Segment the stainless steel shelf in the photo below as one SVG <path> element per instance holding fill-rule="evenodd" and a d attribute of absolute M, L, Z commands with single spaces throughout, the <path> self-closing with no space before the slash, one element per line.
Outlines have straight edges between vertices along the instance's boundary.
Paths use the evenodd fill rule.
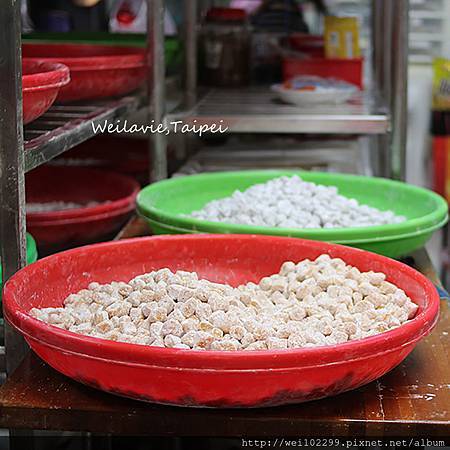
<path fill-rule="evenodd" d="M 227 127 L 229 132 L 238 133 L 307 133 L 350 134 L 385 134 L 389 129 L 389 118 L 385 108 L 380 107 L 377 102 L 365 93 L 360 93 L 354 96 L 348 103 L 339 105 L 319 105 L 299 107 L 285 104 L 278 100 L 275 94 L 267 87 L 257 87 L 240 89 L 212 89 L 203 96 L 193 108 L 185 110 L 180 109 L 168 115 L 167 121 L 183 120 L 185 123 L 198 125 L 220 123 Z"/>
<path fill-rule="evenodd" d="M 93 125 L 101 124 L 106 120 L 112 122 L 137 110 L 144 100 L 138 96 L 128 96 L 123 98 L 86 104 L 66 105 L 57 105 L 52 107 L 42 116 L 24 128 L 25 171 L 31 170 L 46 162 L 95 135 Z"/>
<path fill-rule="evenodd" d="M 278 135 L 275 139 L 266 136 L 262 139 L 256 139 L 251 143 L 246 138 L 245 143 L 241 143 L 239 136 L 235 135 L 222 146 L 204 147 L 188 159 L 184 165 L 173 176 L 187 175 L 207 172 L 266 169 L 289 169 L 310 170 L 357 174 L 372 174 L 362 154 L 360 138 L 348 139 L 319 141 L 309 140 L 302 142 L 295 141 L 284 135 Z"/>

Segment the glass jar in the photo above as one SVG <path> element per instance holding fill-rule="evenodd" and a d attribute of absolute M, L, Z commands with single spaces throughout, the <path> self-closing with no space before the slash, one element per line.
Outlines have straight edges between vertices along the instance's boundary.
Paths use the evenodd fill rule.
<path fill-rule="evenodd" d="M 200 44 L 201 50 L 201 77 L 203 82 L 209 85 L 227 87 L 239 87 L 249 83 L 250 75 L 250 56 L 251 38 L 250 29 L 245 10 L 229 8 L 211 8 L 208 12 L 202 28 Z"/>

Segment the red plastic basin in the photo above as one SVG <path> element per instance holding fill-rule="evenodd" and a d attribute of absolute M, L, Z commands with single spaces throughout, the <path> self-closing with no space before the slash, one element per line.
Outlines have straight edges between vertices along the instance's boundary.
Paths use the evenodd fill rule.
<path fill-rule="evenodd" d="M 282 59 L 283 80 L 286 81 L 298 75 L 307 75 L 318 76 L 328 78 L 334 78 L 354 84 L 362 89 L 363 87 L 363 58 L 344 59 L 334 58 L 315 57 L 302 59 L 294 57 L 286 57 Z"/>
<path fill-rule="evenodd" d="M 61 90 L 58 96 L 58 101 L 65 102 L 87 99 L 101 98 L 124 95 L 138 88 L 146 80 L 147 65 L 145 51 L 140 48 L 117 46 L 82 44 L 25 43 L 22 47 L 22 54 L 28 58 L 36 58 L 51 62 L 61 62 L 69 67 L 71 75 L 71 83 Z"/>
<path fill-rule="evenodd" d="M 31 222 L 27 220 L 27 230 L 33 233 L 41 255 L 45 255 L 70 248 L 90 243 L 112 239 L 117 232 L 118 232 L 131 216 L 135 206 L 130 206 L 125 208 L 93 216 L 56 221 L 40 222 Z"/>
<path fill-rule="evenodd" d="M 85 218 L 126 208 L 134 208 L 136 195 L 140 188 L 138 184 L 133 178 L 113 172 L 79 167 L 64 167 L 47 165 L 40 167 L 26 174 L 26 198 L 29 203 L 42 203 L 60 201 L 77 203 L 83 205 L 96 201 L 98 205 L 58 211 L 27 213 L 28 222 L 42 222 L 66 220 L 73 218 Z"/>
<path fill-rule="evenodd" d="M 27 213 L 27 228 L 34 236 L 42 253 L 101 240 L 118 230 L 126 221 L 135 207 L 135 201 L 139 188 L 138 183 L 130 177 L 106 171 L 75 167 L 43 166 L 28 173 L 26 177 L 26 194 L 27 202 L 34 203 L 43 203 L 60 201 L 78 203 L 84 205 L 92 201 L 98 202 L 98 205 L 58 211 Z"/>
<path fill-rule="evenodd" d="M 85 384 L 113 393 L 146 401 L 187 406 L 232 407 L 255 407 L 296 403 L 337 394 L 371 382 L 396 366 L 411 352 L 418 341 L 431 331 L 438 318 L 439 297 L 432 283 L 419 273 L 402 263 L 357 249 L 327 243 L 280 237 L 243 235 L 185 235 L 181 236 L 161 236 L 104 243 L 71 250 L 42 259 L 16 273 L 6 284 L 3 296 L 5 316 L 24 336 L 35 352 L 55 369 Z M 403 289 L 420 306 L 416 317 L 401 327 L 379 335 L 338 345 L 302 349 L 230 352 L 172 349 L 121 343 L 78 335 L 44 323 L 31 317 L 27 312 L 33 307 L 60 306 L 67 295 L 86 287 L 92 281 L 106 283 L 114 280 L 127 281 L 139 274 L 164 267 L 198 272 L 201 277 L 234 285 L 249 281 L 256 281 L 279 270 L 280 264 L 286 260 L 298 261 L 307 258 L 315 258 L 324 252 L 340 258 L 364 271 L 372 270 L 385 272 L 389 280 Z"/>
<path fill-rule="evenodd" d="M 23 101 L 23 120 L 24 124 L 28 124 L 40 116 L 49 109 L 55 100 L 61 87 L 67 85 L 70 80 L 69 69 L 64 64 L 22 59 L 22 79 Z"/>

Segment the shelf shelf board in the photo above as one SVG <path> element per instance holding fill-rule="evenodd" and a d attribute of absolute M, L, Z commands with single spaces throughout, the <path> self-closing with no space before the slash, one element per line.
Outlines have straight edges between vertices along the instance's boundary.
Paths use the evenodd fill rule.
<path fill-rule="evenodd" d="M 410 19 L 423 19 L 444 20 L 444 16 L 442 11 L 441 10 L 431 9 L 425 9 L 421 10 L 410 10 L 409 15 Z"/>
<path fill-rule="evenodd" d="M 385 108 L 380 107 L 378 103 L 366 93 L 357 93 L 347 104 L 333 105 L 295 106 L 281 103 L 273 92 L 267 86 L 241 89 L 212 89 L 203 96 L 193 108 L 187 109 L 180 108 L 167 116 L 168 122 L 181 120 L 185 123 L 198 125 L 220 123 L 228 128 L 228 132 L 239 133 L 309 133 L 332 134 L 383 134 L 389 131 L 389 118 Z"/>
<path fill-rule="evenodd" d="M 63 105 L 56 105 L 52 107 L 42 116 L 24 128 L 25 171 L 31 170 L 49 161 L 55 157 L 95 135 L 93 124 L 100 124 L 107 120 L 111 122 L 120 119 L 137 110 L 143 104 L 143 99 L 138 96 L 128 96 L 123 98 L 79 104 Z"/>

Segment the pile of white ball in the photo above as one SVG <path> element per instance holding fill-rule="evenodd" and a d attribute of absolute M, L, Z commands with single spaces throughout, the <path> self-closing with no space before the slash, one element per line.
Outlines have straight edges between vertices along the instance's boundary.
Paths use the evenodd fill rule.
<path fill-rule="evenodd" d="M 29 213 L 54 212 L 87 207 L 93 207 L 99 205 L 99 202 L 93 201 L 83 204 L 72 202 L 56 201 L 51 202 L 40 203 L 36 202 L 26 202 L 26 212 Z"/>
<path fill-rule="evenodd" d="M 399 223 L 407 219 L 402 216 L 398 216 L 390 210 L 384 211 L 365 205 L 360 205 L 357 200 L 339 195 L 336 186 L 326 186 L 304 181 L 298 175 L 290 177 L 285 176 L 271 180 L 265 183 L 253 185 L 243 192 L 237 190 L 229 197 L 209 202 L 201 210 L 190 213 L 191 217 L 209 221 L 258 226 L 292 228 L 337 228 L 360 227 Z"/>
<path fill-rule="evenodd" d="M 104 339 L 153 346 L 200 350 L 250 350 L 287 349 L 337 344 L 378 334 L 397 327 L 414 317 L 418 307 L 407 296 L 405 292 L 386 280 L 383 273 L 368 272 L 363 273 L 338 258 L 331 259 L 328 255 L 321 255 L 315 261 L 285 262 L 278 274 L 262 278 L 258 284 L 250 283 L 234 288 L 230 286 L 199 279 L 196 273 L 180 271 L 173 273 L 167 268 L 138 276 L 127 283 L 118 282 L 102 285 L 95 283 L 65 299 L 63 307 L 32 309 L 29 314 L 45 322 L 73 332 Z"/>

